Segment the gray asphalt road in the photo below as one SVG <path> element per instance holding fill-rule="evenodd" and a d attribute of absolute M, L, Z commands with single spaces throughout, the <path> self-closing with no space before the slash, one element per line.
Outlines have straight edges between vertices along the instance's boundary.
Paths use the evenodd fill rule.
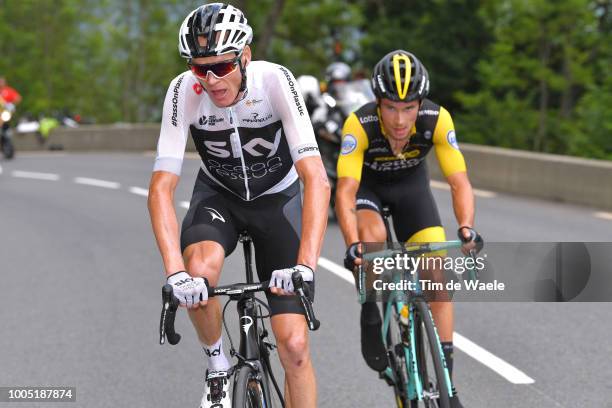
<path fill-rule="evenodd" d="M 25 154 L 10 162 L 0 162 L 0 275 L 2 335 L 0 339 L 0 386 L 77 386 L 77 404 L 35 404 L 27 406 L 140 407 L 151 406 L 196 407 L 200 400 L 205 362 L 185 313 L 179 316 L 176 329 L 184 335 L 179 347 L 159 346 L 157 335 L 162 277 L 161 263 L 149 224 L 145 198 L 129 191 L 130 187 L 147 188 L 152 162 L 151 155 L 103 154 Z M 510 303 L 460 303 L 456 305 L 456 331 L 536 380 L 531 385 L 515 385 L 459 349 L 456 353 L 456 381 L 466 407 L 612 407 L 612 384 L 610 303 L 526 304 Z M 363 363 L 359 352 L 358 309 L 353 286 L 321 267 L 318 273 L 316 310 L 324 326 L 311 336 L 322 407 L 392 407 L 392 392 Z M 495 198 L 478 198 L 477 225 L 488 241 L 612 241 L 612 221 L 596 218 L 591 209 L 498 194 Z M 337 225 L 329 225 L 322 256 L 340 264 L 344 246 Z M 186 160 L 176 201 L 189 200 L 198 161 Z M 449 192 L 435 189 L 435 194 L 449 237 L 454 228 Z M 228 260 L 221 282 L 242 281 L 241 253 L 237 250 Z M 114 181 L 121 184 L 112 189 L 74 183 L 75 176 Z M 58 180 L 40 180 L 16 171 L 56 173 Z M 177 214 L 182 217 L 186 211 L 180 207 Z M 235 320 L 230 319 L 230 327 L 236 328 Z"/>

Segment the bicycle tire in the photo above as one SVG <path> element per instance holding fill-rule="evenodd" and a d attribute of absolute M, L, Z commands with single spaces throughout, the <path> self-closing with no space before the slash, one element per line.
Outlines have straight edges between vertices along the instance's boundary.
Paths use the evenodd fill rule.
<path fill-rule="evenodd" d="M 258 371 L 247 365 L 243 365 L 235 374 L 234 381 L 233 397 L 232 406 L 235 408 L 268 408 L 272 407 L 267 390 L 267 382 L 266 375 L 261 375 Z"/>
<path fill-rule="evenodd" d="M 416 352 L 417 370 L 423 386 L 423 399 L 418 401 L 411 401 L 411 408 L 423 407 L 428 408 L 450 408 L 450 400 L 448 390 L 450 388 L 447 379 L 445 368 L 439 351 L 441 346 L 437 334 L 429 306 L 424 299 L 417 298 L 412 301 L 416 308 L 415 319 Z"/>

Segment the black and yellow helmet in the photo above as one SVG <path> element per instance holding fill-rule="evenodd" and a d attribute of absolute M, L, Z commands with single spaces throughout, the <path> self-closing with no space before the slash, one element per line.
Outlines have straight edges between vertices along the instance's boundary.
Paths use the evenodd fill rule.
<path fill-rule="evenodd" d="M 395 50 L 384 56 L 375 66 L 372 77 L 372 85 L 374 93 L 378 99 L 385 98 L 395 101 L 407 102 L 424 99 L 429 94 L 429 78 L 428 73 L 424 66 L 412 53 L 402 50 Z"/>

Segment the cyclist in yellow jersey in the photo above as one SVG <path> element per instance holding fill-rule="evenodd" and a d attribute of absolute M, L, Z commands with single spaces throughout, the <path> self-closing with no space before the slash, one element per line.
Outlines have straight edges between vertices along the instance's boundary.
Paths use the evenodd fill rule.
<path fill-rule="evenodd" d="M 382 206 L 388 206 L 393 216 L 393 226 L 399 242 L 441 242 L 447 240 L 429 184 L 429 176 L 425 157 L 433 147 L 443 173 L 451 188 L 454 211 L 459 226 L 458 235 L 465 241 L 482 240 L 474 230 L 474 199 L 471 185 L 467 175 L 465 162 L 457 143 L 453 122 L 448 110 L 426 98 L 429 91 L 429 77 L 426 69 L 414 55 L 404 50 L 396 50 L 383 57 L 374 68 L 372 84 L 377 100 L 361 107 L 348 117 L 344 125 L 341 152 L 337 165 L 338 181 L 336 197 L 336 212 L 347 247 L 345 266 L 351 270 L 360 262 L 361 242 L 385 242 L 386 232 L 381 215 Z M 380 335 L 381 319 L 376 302 L 365 302 L 361 312 L 361 333 L 362 353 L 369 367 L 382 372 L 388 364 Z M 431 306 L 449 370 L 452 376 L 453 358 L 453 308 L 451 302 L 432 302 Z M 451 401 L 453 407 L 462 407 L 455 393 Z"/>

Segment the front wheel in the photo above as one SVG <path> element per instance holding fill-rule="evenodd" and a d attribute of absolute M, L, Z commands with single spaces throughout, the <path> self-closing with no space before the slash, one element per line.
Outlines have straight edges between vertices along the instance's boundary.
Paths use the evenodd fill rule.
<path fill-rule="evenodd" d="M 239 369 L 235 376 L 233 395 L 233 401 L 232 406 L 235 408 L 267 408 L 271 407 L 266 379 L 264 375 L 259 373 L 248 365 L 244 365 Z"/>
<path fill-rule="evenodd" d="M 423 388 L 422 400 L 411 402 L 411 407 L 442 408 L 450 408 L 450 398 L 449 393 L 451 389 L 450 380 L 445 364 L 440 342 L 434 323 L 429 306 L 425 300 L 421 299 L 416 299 L 414 303 L 416 307 L 415 316 L 416 357 L 417 369 Z"/>

